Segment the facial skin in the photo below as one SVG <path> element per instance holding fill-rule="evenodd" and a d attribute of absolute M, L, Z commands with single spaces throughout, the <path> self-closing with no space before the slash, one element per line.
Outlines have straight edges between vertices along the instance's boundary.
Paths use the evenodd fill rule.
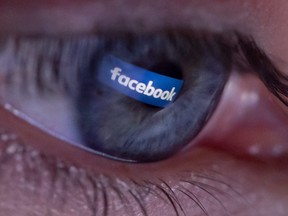
<path fill-rule="evenodd" d="M 178 193 L 179 200 L 183 205 L 187 215 L 195 216 L 206 215 L 187 194 L 179 192 L 180 185 L 190 189 L 201 202 L 209 215 L 220 216 L 227 214 L 238 216 L 258 216 L 286 215 L 288 211 L 288 173 L 287 148 L 288 108 L 281 104 L 276 97 L 272 95 L 258 78 L 251 76 L 240 76 L 235 70 L 225 89 L 220 103 L 214 114 L 198 137 L 190 143 L 196 148 L 189 147 L 173 157 L 161 162 L 146 164 L 131 164 L 114 161 L 80 150 L 48 134 L 20 119 L 2 107 L 0 111 L 0 132 L 5 135 L 10 134 L 9 138 L 2 136 L 1 149 L 7 153 L 2 153 L 0 184 L 0 215 L 18 216 L 23 215 L 53 215 L 70 216 L 91 215 L 91 205 L 98 209 L 97 215 L 101 215 L 104 200 L 101 191 L 109 181 L 118 186 L 129 195 L 129 188 L 136 188 L 131 179 L 142 184 L 144 180 L 159 184 L 164 180 Z M 45 1 L 12 1 L 1 0 L 0 5 L 0 34 L 5 36 L 12 34 L 60 35 L 81 34 L 120 28 L 120 24 L 126 30 L 146 31 L 167 27 L 203 28 L 214 31 L 236 30 L 244 34 L 252 35 L 257 43 L 283 73 L 287 74 L 288 46 L 286 36 L 288 32 L 287 17 L 288 1 L 280 0 L 272 2 L 267 0 L 237 1 L 186 0 L 180 1 L 117 1 Z M 147 211 L 149 215 L 175 215 L 172 205 L 152 194 L 146 194 L 141 190 Z M 111 188 L 107 190 L 110 215 L 127 215 L 126 209 Z M 226 209 L 214 198 L 206 192 L 190 184 L 180 183 L 181 179 L 194 179 L 209 188 Z M 132 207 L 132 214 L 141 215 L 141 208 L 130 193 L 128 200 Z M 91 179 L 101 182 L 98 195 L 91 193 L 93 186 Z M 6 144 L 14 143 L 24 145 L 24 154 L 22 148 L 6 148 Z M 90 201 L 94 199 L 92 203 L 87 202 L 87 193 Z"/>

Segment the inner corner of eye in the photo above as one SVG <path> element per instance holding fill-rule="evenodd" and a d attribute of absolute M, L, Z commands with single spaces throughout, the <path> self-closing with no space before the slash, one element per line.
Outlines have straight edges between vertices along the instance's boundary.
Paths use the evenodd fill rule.
<path fill-rule="evenodd" d="M 10 104 L 19 111 L 21 117 L 35 123 L 42 129 L 55 136 L 81 148 L 112 158 L 127 161 L 147 162 L 160 160 L 171 156 L 183 148 L 198 134 L 213 111 L 219 99 L 227 79 L 228 74 L 226 67 L 215 54 L 221 52 L 221 44 L 215 41 L 211 52 L 211 46 L 205 46 L 205 40 L 190 40 L 180 35 L 156 36 L 152 35 L 144 38 L 136 36 L 128 39 L 122 37 L 104 38 L 100 40 L 93 40 L 69 43 L 57 47 L 57 43 L 43 42 L 42 46 L 31 45 L 27 48 L 34 51 L 33 61 L 27 56 L 23 55 L 22 63 L 26 62 L 20 71 L 15 65 L 15 70 L 7 75 L 5 81 L 4 102 Z M 19 47 L 19 55 L 26 50 Z M 29 63 L 38 65 L 30 68 Z"/>

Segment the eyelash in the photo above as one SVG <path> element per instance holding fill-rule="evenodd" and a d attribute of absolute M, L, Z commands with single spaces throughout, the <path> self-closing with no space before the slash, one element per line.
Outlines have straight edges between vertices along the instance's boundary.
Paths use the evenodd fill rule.
<path fill-rule="evenodd" d="M 288 107 L 288 76 L 282 72 L 278 70 L 263 50 L 259 49 L 255 41 L 250 37 L 242 37 L 240 36 L 238 40 L 240 52 L 244 60 L 250 69 L 251 72 L 257 73 L 259 77 L 263 82 L 268 89 L 281 101 Z"/>
<path fill-rule="evenodd" d="M 227 43 L 233 52 L 233 67 L 240 68 L 247 68 L 252 72 L 256 73 L 262 80 L 268 89 L 282 101 L 288 107 L 288 101 L 283 96 L 288 97 L 288 89 L 287 85 L 288 77 L 284 76 L 273 64 L 265 54 L 264 52 L 259 49 L 253 39 L 249 37 L 246 37 L 237 33 L 227 34 L 230 36 L 223 34 L 226 39 L 227 36 Z M 159 196 L 164 196 L 173 207 L 176 214 L 179 215 L 182 207 L 170 188 L 168 183 L 164 182 L 158 184 L 146 181 L 143 185 L 132 181 L 129 186 L 129 188 L 133 187 L 132 184 L 139 187 L 143 190 L 148 189 L 149 193 L 159 194 L 163 194 Z M 36 78 L 37 89 L 43 92 L 48 91 L 53 91 L 53 86 L 51 89 L 51 81 L 41 77 L 42 66 L 40 61 L 35 74 Z M 59 72 L 58 62 L 52 60 L 50 66 L 52 71 L 58 71 L 58 74 L 54 78 L 60 82 L 62 88 L 74 92 L 70 86 L 75 85 L 75 81 L 65 81 L 62 76 L 63 74 Z M 117 190 L 119 184 L 113 185 L 108 177 L 102 177 L 107 179 L 105 181 L 110 183 L 106 184 L 105 188 L 101 186 L 102 196 L 104 197 L 103 202 L 104 209 L 102 213 L 106 216 L 108 209 L 107 196 L 107 187 Z M 65 173 L 66 178 L 70 177 L 69 169 L 70 171 L 75 168 L 68 168 L 65 166 L 55 164 L 51 164 L 52 171 L 50 170 L 51 173 L 55 173 L 56 177 L 51 177 L 55 180 L 60 179 L 56 176 L 58 172 Z M 98 196 L 99 189 L 97 185 L 102 185 L 100 177 L 96 178 L 86 174 L 90 184 L 94 187 L 93 196 Z M 186 182 L 193 185 L 203 185 L 202 189 L 215 198 L 216 187 L 212 188 L 212 192 L 208 193 L 207 190 L 213 187 L 202 182 L 195 182 L 191 179 Z M 190 197 L 202 210 L 206 214 L 205 209 L 201 203 L 197 203 L 199 199 L 191 192 Z M 144 215 L 146 211 L 145 206 L 140 200 L 135 200 Z M 97 211 L 96 206 L 97 199 L 93 201 L 90 200 L 92 210 L 96 215 Z M 24 152 L 28 152 L 31 150 L 24 150 L 20 146 L 21 154 L 27 154 Z M 46 161 L 52 161 L 48 159 L 41 155 L 41 160 Z M 8 158 L 1 158 L 1 161 L 11 160 L 14 157 Z M 95 47 L 88 49 L 91 55 L 94 51 Z M 128 192 L 136 199 L 137 195 L 132 195 L 131 193 L 136 193 L 137 190 L 132 192 Z M 78 66 L 82 64 L 80 59 L 76 64 Z M 124 202 L 125 199 L 120 194 L 119 197 Z M 12 62 L 6 67 L 15 66 Z M 79 56 L 83 56 L 90 55 L 81 53 Z M 32 60 L 41 59 L 41 55 L 36 58 Z M 71 52 L 64 49 L 62 49 L 62 52 Z M 10 71 L 12 69 L 7 67 L 6 71 Z M 83 185 L 83 191 L 87 190 Z M 16 39 L 18 42 L 23 39 Z M 211 178 L 206 176 L 206 180 Z M 221 200 L 218 204 L 222 205 Z M 10 148 L 8 144 L 6 148 Z M 61 41 L 56 40 L 61 44 Z M 9 77 L 6 81 L 9 82 Z M 77 181 L 80 178 L 76 177 Z M 234 190 L 234 195 L 237 194 Z M 229 189 L 231 187 L 226 185 Z M 90 38 L 89 40 L 94 41 Z M 18 66 L 21 68 L 22 65 Z"/>
<path fill-rule="evenodd" d="M 5 147 L 2 151 L 0 158 L 0 168 L 1 178 L 6 178 L 3 174 L 7 175 L 7 165 L 9 168 L 9 175 L 20 178 L 20 182 L 25 183 L 25 189 L 34 193 L 35 188 L 49 187 L 49 195 L 46 194 L 49 201 L 53 200 L 63 206 L 66 201 L 66 195 L 65 191 L 73 191 L 74 188 L 80 187 L 87 203 L 87 207 L 93 216 L 100 215 L 106 216 L 109 215 L 110 198 L 108 194 L 114 193 L 127 213 L 132 216 L 134 212 L 141 212 L 144 216 L 148 216 L 148 210 L 146 207 L 146 199 L 150 196 L 166 204 L 170 205 L 177 216 L 186 215 L 185 208 L 180 201 L 181 196 L 188 197 L 204 215 L 209 215 L 209 213 L 203 204 L 200 197 L 203 196 L 205 200 L 210 199 L 222 208 L 225 213 L 229 212 L 224 205 L 226 199 L 232 199 L 236 202 L 244 202 L 240 192 L 235 187 L 225 183 L 225 176 L 213 170 L 195 170 L 181 173 L 178 177 L 180 183 L 179 187 L 173 188 L 167 181 L 159 178 L 155 181 L 142 179 L 137 181 L 133 179 L 123 180 L 112 178 L 101 174 L 89 173 L 86 171 L 70 165 L 68 166 L 61 161 L 53 157 L 49 157 L 44 155 L 30 147 L 23 144 L 15 135 L 0 129 L 0 138 L 6 137 L 4 143 Z M 14 164 L 12 171 L 10 163 Z M 14 173 L 21 173 L 20 177 Z M 47 177 L 49 180 L 49 185 L 47 185 Z"/>
<path fill-rule="evenodd" d="M 36 90 L 42 92 L 53 92 L 53 85 L 61 86 L 62 90 L 66 90 L 73 92 L 77 84 L 77 80 L 80 76 L 79 71 L 84 71 L 78 69 L 87 63 L 86 59 L 90 59 L 95 52 L 98 42 L 96 37 L 88 37 L 83 39 L 73 38 L 65 42 L 65 39 L 45 38 L 15 37 L 1 42 L 7 46 L 2 48 L 0 61 L 2 68 L 1 75 L 4 76 L 7 83 L 11 82 L 12 77 L 18 74 L 22 82 L 22 91 L 26 87 L 36 83 Z M 227 32 L 220 34 L 192 32 L 191 35 L 200 35 L 211 37 L 217 44 L 217 37 L 221 43 L 226 42 L 225 47 L 232 51 L 232 64 L 234 68 L 246 69 L 251 73 L 256 73 L 270 91 L 277 97 L 287 106 L 288 106 L 288 90 L 288 78 L 276 68 L 264 51 L 259 48 L 253 38 L 245 36 L 237 32 Z M 74 73 L 74 79 L 71 80 L 71 73 Z M 67 69 L 67 60 L 71 66 Z M 49 74 L 49 77 L 44 77 L 43 74 Z M 125 33 L 122 37 L 126 37 Z M 201 42 L 205 43 L 205 39 Z M 42 72 L 47 70 L 47 73 Z M 37 43 L 34 42 L 36 39 Z"/>

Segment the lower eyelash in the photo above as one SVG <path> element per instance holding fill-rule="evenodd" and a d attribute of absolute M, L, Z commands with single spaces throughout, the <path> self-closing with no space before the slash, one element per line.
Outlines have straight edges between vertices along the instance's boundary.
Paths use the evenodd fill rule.
<path fill-rule="evenodd" d="M 47 198 L 48 202 L 52 201 L 57 202 L 59 206 L 64 206 L 67 201 L 67 193 L 79 187 L 81 192 L 84 196 L 87 207 L 92 216 L 100 215 L 107 216 L 111 214 L 111 206 L 125 210 L 125 215 L 135 215 L 140 212 L 143 216 L 148 216 L 154 210 L 147 207 L 148 199 L 155 199 L 158 203 L 162 202 L 173 210 L 176 215 L 189 215 L 189 208 L 181 202 L 181 198 L 186 197 L 194 204 L 193 212 L 199 211 L 206 215 L 210 215 L 209 209 L 206 206 L 207 200 L 209 200 L 222 208 L 224 213 L 228 215 L 229 209 L 226 209 L 225 200 L 233 198 L 236 202 L 242 195 L 230 185 L 225 182 L 222 175 L 211 170 L 207 171 L 191 171 L 183 173 L 176 177 L 180 180 L 174 187 L 168 180 L 159 178 L 158 180 L 154 181 L 144 179 L 137 181 L 132 178 L 127 180 L 123 180 L 99 174 L 92 174 L 84 170 L 73 166 L 69 166 L 62 162 L 54 158 L 46 156 L 28 146 L 23 145 L 16 136 L 3 130 L 0 130 L 0 139 L 4 145 L 0 159 L 0 171 L 1 175 L 0 180 L 6 175 L 14 175 L 15 172 L 20 173 L 23 178 L 19 183 L 25 185 L 25 190 L 35 190 L 35 194 L 39 196 L 42 195 L 40 191 L 43 186 L 43 179 L 49 179 L 49 193 Z M 15 164 L 13 169 L 9 166 L 9 172 L 6 166 L 11 163 Z"/>

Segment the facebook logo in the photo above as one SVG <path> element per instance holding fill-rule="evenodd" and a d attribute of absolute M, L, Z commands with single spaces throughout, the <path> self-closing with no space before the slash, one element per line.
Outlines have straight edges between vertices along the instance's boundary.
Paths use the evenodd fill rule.
<path fill-rule="evenodd" d="M 155 73 L 123 61 L 111 55 L 106 55 L 108 56 L 103 57 L 98 69 L 98 80 L 112 88 L 130 97 L 147 104 L 160 107 L 165 107 L 174 102 L 183 84 L 183 80 L 181 80 Z"/>

